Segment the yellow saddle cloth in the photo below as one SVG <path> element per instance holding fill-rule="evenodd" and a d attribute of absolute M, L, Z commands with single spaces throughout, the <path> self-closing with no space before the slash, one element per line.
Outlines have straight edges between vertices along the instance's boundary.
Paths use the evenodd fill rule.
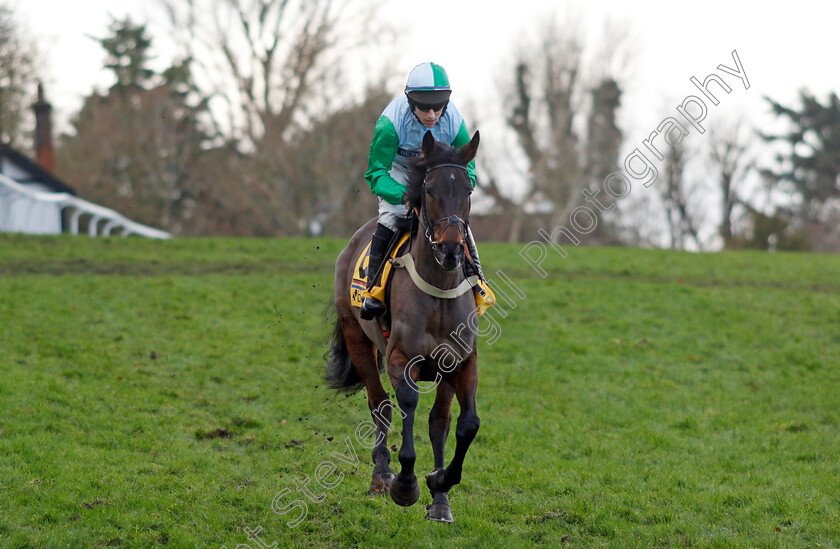
<path fill-rule="evenodd" d="M 351 305 L 355 307 L 361 307 L 367 287 L 368 279 L 368 268 L 371 243 L 369 241 L 367 246 L 363 249 L 359 256 L 356 260 L 350 290 Z M 369 293 L 370 296 L 384 303 L 386 302 L 385 296 L 386 289 L 393 266 L 387 259 L 394 258 L 401 252 L 401 250 L 410 237 L 410 233 L 406 233 L 401 237 L 396 246 L 394 246 L 384 264 L 378 285 L 372 288 Z"/>
<path fill-rule="evenodd" d="M 394 265 L 389 261 L 385 261 L 378 285 L 367 291 L 369 255 L 371 245 L 369 242 L 356 259 L 350 290 L 351 305 L 361 308 L 364 297 L 370 296 L 386 304 L 386 291 Z M 492 289 L 483 280 L 477 280 L 473 289 L 479 317 L 488 308 L 496 302 Z M 389 255 L 387 259 L 395 259 L 402 255 L 405 245 L 410 237 L 410 233 L 406 233 L 400 239 Z"/>

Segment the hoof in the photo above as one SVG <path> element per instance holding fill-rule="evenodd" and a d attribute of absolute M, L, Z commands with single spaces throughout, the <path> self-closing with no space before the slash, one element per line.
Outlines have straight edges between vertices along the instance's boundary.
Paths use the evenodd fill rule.
<path fill-rule="evenodd" d="M 372 477 L 369 493 L 372 495 L 379 495 L 388 492 L 391 484 L 395 477 L 392 473 L 385 473 L 381 474 L 374 474 Z"/>
<path fill-rule="evenodd" d="M 450 523 L 454 522 L 452 515 L 450 506 L 447 504 L 436 503 L 428 506 L 426 519 L 434 521 Z"/>
<path fill-rule="evenodd" d="M 407 482 L 402 481 L 399 475 L 390 486 L 390 494 L 393 501 L 400 506 L 409 507 L 418 501 L 420 495 L 420 491 L 416 476 L 413 475 Z"/>
<path fill-rule="evenodd" d="M 426 477 L 426 483 L 428 488 L 432 493 L 441 492 L 448 492 L 449 488 L 444 486 L 445 474 L 445 469 L 436 469 L 428 474 Z"/>

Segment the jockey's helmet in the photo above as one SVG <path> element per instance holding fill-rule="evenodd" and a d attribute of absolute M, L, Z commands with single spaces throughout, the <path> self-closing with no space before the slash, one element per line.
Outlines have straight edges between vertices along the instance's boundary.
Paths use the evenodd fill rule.
<path fill-rule="evenodd" d="M 425 62 L 414 67 L 409 74 L 405 89 L 405 93 L 411 103 L 418 103 L 427 105 L 444 104 L 448 102 L 451 92 L 448 76 L 444 68 L 437 64 L 429 62 Z"/>

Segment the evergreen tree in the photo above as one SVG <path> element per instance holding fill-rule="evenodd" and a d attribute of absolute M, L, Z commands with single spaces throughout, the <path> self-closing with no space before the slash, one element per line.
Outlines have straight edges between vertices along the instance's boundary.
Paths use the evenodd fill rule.
<path fill-rule="evenodd" d="M 150 85 L 155 74 L 148 66 L 152 58 L 149 51 L 152 43 L 151 39 L 148 35 L 145 23 L 138 25 L 133 23 L 129 16 L 122 20 L 113 19 L 109 27 L 110 35 L 104 38 L 96 39 L 107 52 L 105 68 L 113 71 L 116 77 L 114 88 L 125 89 L 134 87 L 145 88 Z"/>
<path fill-rule="evenodd" d="M 840 100 L 835 93 L 831 93 L 826 104 L 822 104 L 817 98 L 806 91 L 800 90 L 801 108 L 786 107 L 766 97 L 777 117 L 788 119 L 791 129 L 787 134 L 773 136 L 763 135 L 767 141 L 780 141 L 790 146 L 788 156 L 779 155 L 780 166 L 778 170 L 769 170 L 765 172 L 774 181 L 792 186 L 793 191 L 800 195 L 806 210 L 811 210 L 833 198 L 840 198 Z"/>
<path fill-rule="evenodd" d="M 105 95 L 94 93 L 86 99 L 80 112 L 73 120 L 74 135 L 62 137 L 58 154 L 63 174 L 85 198 L 112 208 L 138 221 L 176 233 L 189 232 L 189 223 L 196 205 L 197 181 L 190 177 L 207 137 L 202 130 L 200 118 L 206 111 L 206 101 L 192 101 L 192 86 L 188 61 L 177 63 L 159 75 L 149 67 L 151 42 L 144 25 L 137 25 L 126 19 L 111 23 L 109 36 L 99 40 L 107 54 L 104 68 L 115 72 L 116 82 Z"/>

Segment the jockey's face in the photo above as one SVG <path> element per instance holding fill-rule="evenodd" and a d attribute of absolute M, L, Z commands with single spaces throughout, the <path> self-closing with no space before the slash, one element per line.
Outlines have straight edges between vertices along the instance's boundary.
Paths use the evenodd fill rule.
<path fill-rule="evenodd" d="M 434 127 L 438 122 L 443 112 L 443 107 L 437 111 L 430 107 L 427 111 L 422 111 L 419 106 L 414 109 L 416 115 L 419 120 L 425 127 L 430 128 Z"/>

